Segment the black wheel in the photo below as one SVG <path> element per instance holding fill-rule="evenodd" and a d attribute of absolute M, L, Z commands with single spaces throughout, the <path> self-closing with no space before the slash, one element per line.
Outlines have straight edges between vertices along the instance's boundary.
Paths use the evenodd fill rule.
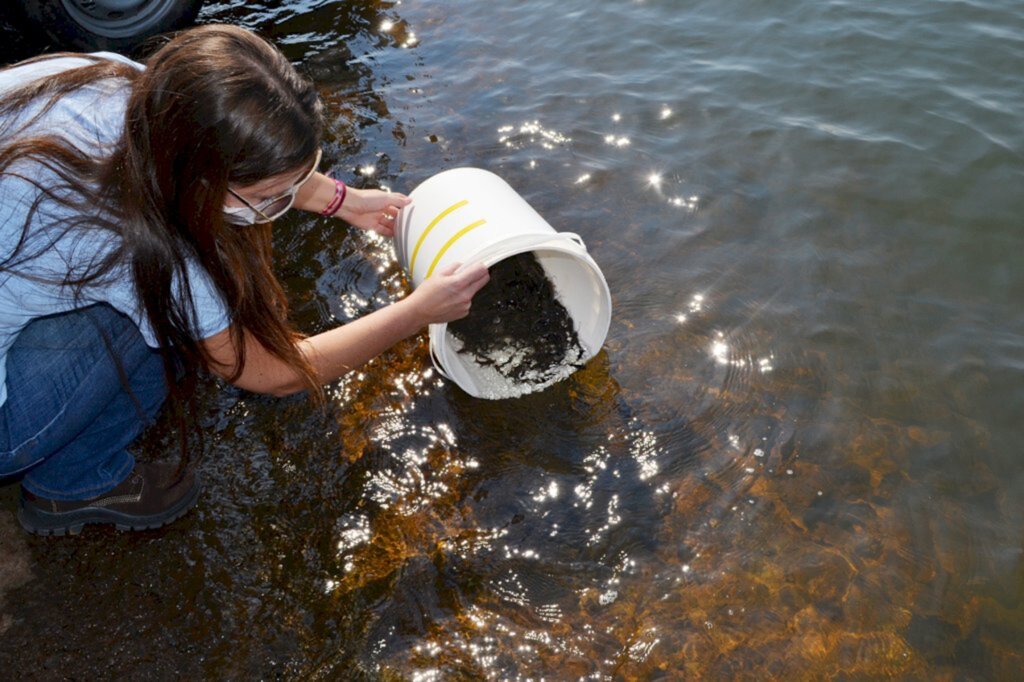
<path fill-rule="evenodd" d="M 130 51 L 142 41 L 154 35 L 183 27 L 193 22 L 204 0 L 23 0 L 24 11 L 28 18 L 57 43 L 60 49 Z"/>

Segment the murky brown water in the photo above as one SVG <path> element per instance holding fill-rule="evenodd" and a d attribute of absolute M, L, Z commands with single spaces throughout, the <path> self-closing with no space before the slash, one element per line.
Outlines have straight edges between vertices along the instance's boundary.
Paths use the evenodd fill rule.
<path fill-rule="evenodd" d="M 581 233 L 613 289 L 614 315 L 606 349 L 571 378 L 540 394 L 507 401 L 474 400 L 432 374 L 423 338 L 411 340 L 330 389 L 328 409 L 208 387 L 203 396 L 205 494 L 196 512 L 163 531 L 129 535 L 93 529 L 74 539 L 23 538 L 13 528 L 14 486 L 0 491 L 0 666 L 30 677 L 365 679 L 1017 679 L 1024 666 L 1024 482 L 1019 463 L 1024 382 L 1022 198 L 1024 15 L 1013 3 L 684 3 L 567 1 L 559 3 L 211 2 L 202 19 L 240 23 L 268 33 L 321 84 L 332 125 L 324 160 L 345 176 L 406 191 L 445 167 L 476 165 L 498 172 L 557 228 Z M 304 330 L 323 330 L 395 298 L 406 286 L 386 242 L 298 215 L 277 225 L 278 266 Z M 145 450 L 152 457 L 174 452 L 168 434 L 155 432 Z"/>

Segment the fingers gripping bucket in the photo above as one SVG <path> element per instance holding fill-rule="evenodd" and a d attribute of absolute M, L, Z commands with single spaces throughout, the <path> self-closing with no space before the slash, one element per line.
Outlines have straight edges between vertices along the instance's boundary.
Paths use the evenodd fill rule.
<path fill-rule="evenodd" d="M 412 204 L 401 211 L 395 235 L 396 256 L 416 288 L 436 271 L 456 262 L 466 265 L 481 261 L 488 267 L 519 253 L 532 251 L 553 285 L 556 296 L 569 313 L 584 351 L 581 364 L 598 353 L 606 339 L 611 317 L 611 297 L 606 281 L 578 234 L 557 232 L 501 178 L 491 172 L 474 168 L 457 168 L 440 173 L 422 183 L 411 192 Z M 429 330 L 431 355 L 437 370 L 472 396 L 495 399 L 516 396 L 547 386 L 523 386 L 455 350 L 458 346 L 445 324 L 432 324 Z"/>

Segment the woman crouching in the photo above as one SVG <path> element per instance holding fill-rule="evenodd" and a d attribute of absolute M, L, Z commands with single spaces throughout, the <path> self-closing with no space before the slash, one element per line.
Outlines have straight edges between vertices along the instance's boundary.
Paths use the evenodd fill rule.
<path fill-rule="evenodd" d="M 210 25 L 183 32 L 155 53 L 144 66 L 114 54 L 54 55 L 16 64 L 0 73 L 0 476 L 20 476 L 19 520 L 28 531 L 43 534 L 77 533 L 87 523 L 111 523 L 122 529 L 155 528 L 180 517 L 196 502 L 200 486 L 195 473 L 164 464 L 136 462 L 127 448 L 156 414 L 169 393 L 189 395 L 200 372 L 209 371 L 246 390 L 282 396 L 306 390 L 313 392 L 431 323 L 461 319 L 489 275 L 483 265 L 441 271 L 407 297 L 352 322 L 307 338 L 289 326 L 285 296 L 271 269 L 271 222 L 294 206 L 391 237 L 396 212 L 410 201 L 401 194 L 349 188 L 319 172 L 323 108 L 316 91 L 271 44 L 238 27 Z"/>

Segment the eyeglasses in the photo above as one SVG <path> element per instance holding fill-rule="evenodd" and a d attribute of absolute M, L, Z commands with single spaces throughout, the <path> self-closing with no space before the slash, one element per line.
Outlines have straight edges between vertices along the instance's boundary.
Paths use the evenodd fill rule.
<path fill-rule="evenodd" d="M 271 197 L 254 204 L 229 187 L 226 189 L 230 194 L 243 203 L 245 207 L 224 207 L 228 219 L 239 224 L 248 224 L 260 222 L 271 222 L 287 212 L 293 205 L 298 191 L 313 175 L 317 171 L 322 155 L 322 150 L 318 148 L 316 154 L 314 163 L 309 171 L 286 191 L 276 196 Z M 253 213 L 248 215 L 246 208 Z"/>

